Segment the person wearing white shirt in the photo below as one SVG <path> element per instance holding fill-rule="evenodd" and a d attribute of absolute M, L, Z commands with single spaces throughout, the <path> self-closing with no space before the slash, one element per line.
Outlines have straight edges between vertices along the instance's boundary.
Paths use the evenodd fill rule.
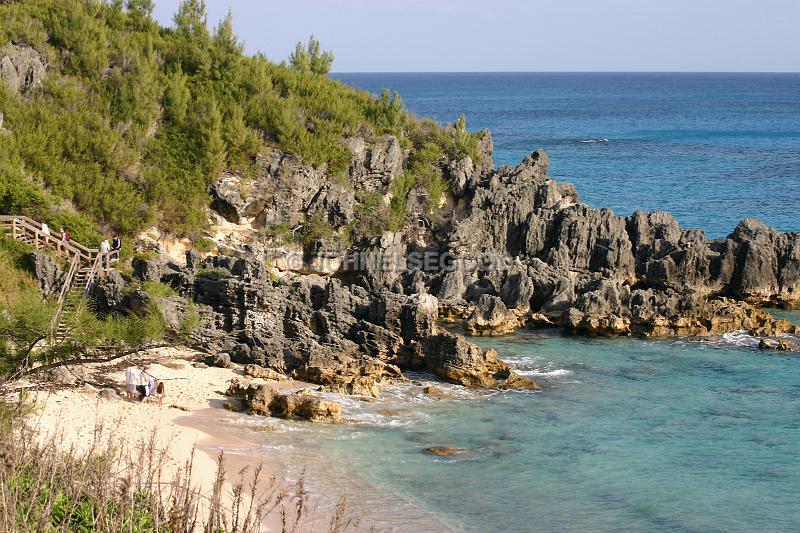
<path fill-rule="evenodd" d="M 144 385 L 145 389 L 145 397 L 149 396 L 154 393 L 155 385 L 155 378 L 149 372 L 149 366 L 145 366 L 140 375 L 140 382 Z"/>
<path fill-rule="evenodd" d="M 49 228 L 47 224 L 43 222 L 41 225 L 41 234 L 43 235 L 42 242 L 46 245 L 48 241 L 48 237 L 50 236 L 50 232 Z"/>
<path fill-rule="evenodd" d="M 135 396 L 136 392 L 136 388 L 140 383 L 140 374 L 137 368 L 131 364 L 125 371 L 125 375 L 127 395 L 129 400 L 133 400 Z"/>
<path fill-rule="evenodd" d="M 104 269 L 108 269 L 110 262 L 109 256 L 110 248 L 109 240 L 105 239 L 100 243 L 100 247 L 99 251 L 101 255 L 101 267 L 104 263 Z"/>

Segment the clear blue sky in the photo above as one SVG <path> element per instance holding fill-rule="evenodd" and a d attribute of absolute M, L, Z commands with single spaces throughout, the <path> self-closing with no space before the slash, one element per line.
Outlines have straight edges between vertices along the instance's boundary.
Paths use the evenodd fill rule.
<path fill-rule="evenodd" d="M 355 0 L 206 0 L 211 27 L 232 9 L 235 29 L 251 54 L 259 50 L 275 61 L 287 57 L 298 40 L 304 40 L 312 33 L 335 54 L 334 72 L 475 71 L 800 71 L 800 0 Z M 180 0 L 156 0 L 155 18 L 168 26 Z"/>

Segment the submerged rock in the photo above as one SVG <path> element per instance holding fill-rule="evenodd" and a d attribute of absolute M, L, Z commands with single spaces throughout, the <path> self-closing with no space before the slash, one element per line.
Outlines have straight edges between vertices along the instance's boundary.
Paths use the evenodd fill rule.
<path fill-rule="evenodd" d="M 426 453 L 442 457 L 450 457 L 464 452 L 465 450 L 462 449 L 443 446 L 435 446 L 431 447 L 428 447 L 423 450 Z"/>
<path fill-rule="evenodd" d="M 787 339 L 776 339 L 764 338 L 762 337 L 759 341 L 758 348 L 762 350 L 791 351 L 795 351 L 800 350 L 800 347 L 795 343 Z"/>

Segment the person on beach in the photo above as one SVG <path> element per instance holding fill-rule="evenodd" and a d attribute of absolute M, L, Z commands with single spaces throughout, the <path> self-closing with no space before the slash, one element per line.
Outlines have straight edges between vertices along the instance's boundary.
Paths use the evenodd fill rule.
<path fill-rule="evenodd" d="M 145 365 L 140 375 L 140 382 L 141 384 L 139 388 L 140 394 L 140 401 L 154 393 L 155 383 L 155 377 L 149 373 L 150 365 Z"/>
<path fill-rule="evenodd" d="M 156 387 L 156 394 L 158 398 L 159 403 L 159 407 L 163 407 L 163 400 L 165 392 L 164 382 L 158 381 Z"/>
<path fill-rule="evenodd" d="M 131 401 L 134 399 L 137 391 L 137 387 L 140 383 L 140 373 L 138 369 L 132 364 L 128 366 L 125 372 L 126 388 L 128 400 Z"/>

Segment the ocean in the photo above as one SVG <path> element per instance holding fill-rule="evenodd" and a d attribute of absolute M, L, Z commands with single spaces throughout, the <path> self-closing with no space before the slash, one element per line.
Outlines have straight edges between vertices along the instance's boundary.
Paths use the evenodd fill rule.
<path fill-rule="evenodd" d="M 321 426 L 228 414 L 226 430 L 250 431 L 245 452 L 280 460 L 295 477 L 305 468 L 315 495 L 327 506 L 333 494 L 347 493 L 352 514 L 361 516 L 363 530 L 499 532 L 709 532 L 779 532 L 800 530 L 800 356 L 762 352 L 753 338 L 741 333 L 706 339 L 589 338 L 550 329 L 534 329 L 499 338 L 472 339 L 546 386 L 542 392 L 476 391 L 440 384 L 452 397 L 441 401 L 425 396 L 418 385 L 389 388 L 375 404 L 345 399 L 346 425 Z M 383 87 L 398 90 L 413 113 L 451 122 L 463 112 L 471 129 L 488 127 L 494 135 L 496 163 L 514 164 L 538 147 L 549 151 L 553 178 L 575 182 L 583 202 L 627 215 L 635 210 L 670 210 L 684 226 L 703 228 L 711 238 L 724 238 L 743 217 L 755 216 L 782 230 L 800 230 L 800 74 L 340 74 L 343 82 L 377 92 Z M 434 445 L 459 449 L 450 457 L 436 457 L 423 451 Z M 800 312 L 779 311 L 781 317 L 800 322 Z M 426 384 L 430 376 L 410 376 Z"/>
<path fill-rule="evenodd" d="M 710 238 L 725 238 L 743 217 L 756 217 L 783 231 L 800 231 L 800 74 L 598 73 L 405 73 L 397 74 L 336 74 L 338 80 L 379 94 L 382 88 L 397 90 L 410 110 L 419 116 L 429 116 L 441 122 L 451 122 L 464 113 L 469 130 L 490 129 L 494 138 L 496 164 L 516 165 L 531 151 L 544 147 L 550 157 L 552 178 L 574 182 L 583 201 L 594 207 L 607 207 L 624 216 L 636 210 L 668 210 L 685 227 L 703 229 Z"/>

